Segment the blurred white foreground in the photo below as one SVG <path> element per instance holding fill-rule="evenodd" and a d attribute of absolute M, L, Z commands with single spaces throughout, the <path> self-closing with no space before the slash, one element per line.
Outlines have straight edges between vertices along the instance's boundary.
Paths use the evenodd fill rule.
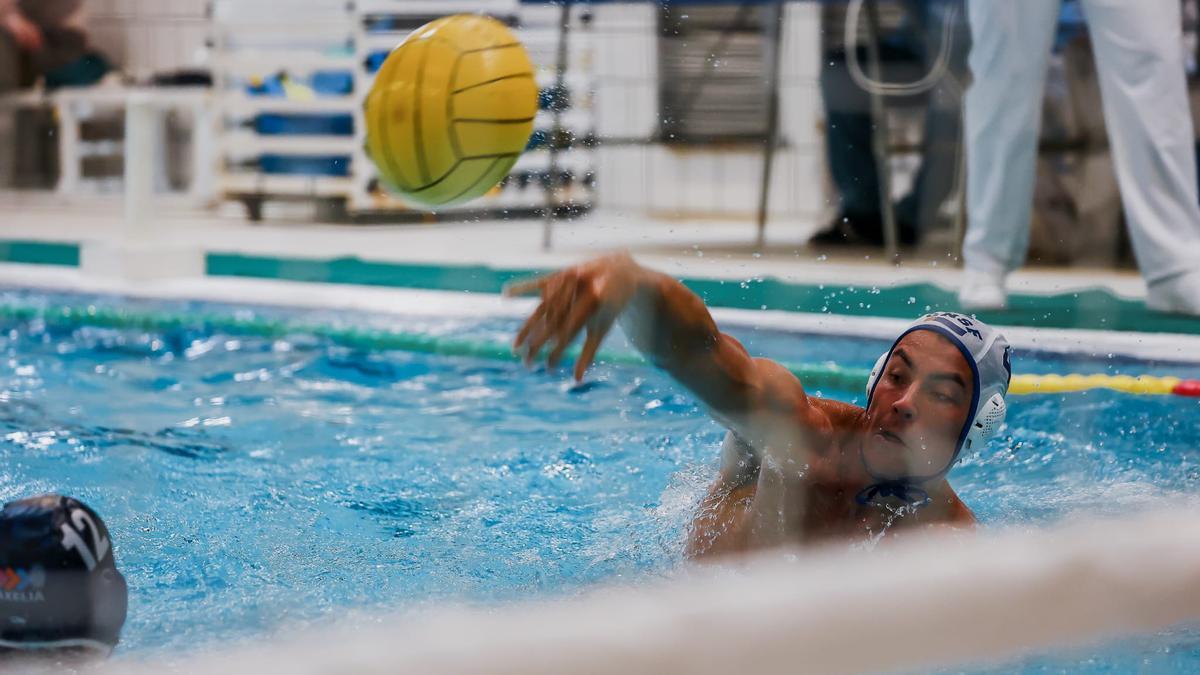
<path fill-rule="evenodd" d="M 604 590 L 579 599 L 525 604 L 491 611 L 455 608 L 397 618 L 369 628 L 312 631 L 273 643 L 174 665 L 183 672 L 220 674 L 283 672 L 298 674 L 389 673 L 479 673 L 525 675 L 574 673 L 621 674 L 836 673 L 927 668 L 1013 656 L 1036 649 L 1161 628 L 1200 615 L 1200 523 L 1184 505 L 1174 509 L 1138 514 L 1116 521 L 1077 522 L 1047 530 L 987 532 L 979 536 L 945 533 L 905 539 L 869 552 L 848 552 L 843 548 L 791 555 L 765 554 L 737 569 L 697 569 L 661 586 Z M 156 673 L 174 669 L 160 664 L 111 663 L 108 671 Z"/>

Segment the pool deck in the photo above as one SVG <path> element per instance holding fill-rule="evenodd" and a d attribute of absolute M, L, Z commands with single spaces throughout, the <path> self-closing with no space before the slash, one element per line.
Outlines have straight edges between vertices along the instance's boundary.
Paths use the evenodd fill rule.
<path fill-rule="evenodd" d="M 317 224 L 301 217 L 250 224 L 236 212 L 163 211 L 153 220 L 156 240 L 202 255 L 208 282 L 203 288 L 174 279 L 135 283 L 66 273 L 63 267 L 78 267 L 83 247 L 121 242 L 126 235 L 119 200 L 98 198 L 62 205 L 39 195 L 0 195 L 5 216 L 0 227 L 0 262 L 7 263 L 0 281 L 9 285 L 54 285 L 54 279 L 68 280 L 71 288 L 176 295 L 187 289 L 209 299 L 240 300 L 247 283 L 227 283 L 233 278 L 311 283 L 270 285 L 270 297 L 293 298 L 280 304 L 310 304 L 301 298 L 323 297 L 330 304 L 344 304 L 350 295 L 376 298 L 366 305 L 386 305 L 376 287 L 422 291 L 460 291 L 495 295 L 506 282 L 614 250 L 629 249 L 641 262 L 681 278 L 727 317 L 743 311 L 748 322 L 797 328 L 787 316 L 816 315 L 799 323 L 837 328 L 838 332 L 859 333 L 855 326 L 897 326 L 925 311 L 959 309 L 953 296 L 962 274 L 947 245 L 907 253 L 897 265 L 882 259 L 882 252 L 865 249 L 813 249 L 803 244 L 815 225 L 801 222 L 772 223 L 764 251 L 754 250 L 754 225 L 748 222 L 676 221 L 601 211 L 572 222 L 556 222 L 552 249 L 542 249 L 543 222 L 536 220 L 390 225 Z M 1195 340 L 1171 341 L 1173 336 L 1200 336 L 1200 319 L 1149 312 L 1142 302 L 1146 288 L 1134 270 L 1029 268 L 1011 278 L 1012 309 L 1001 312 L 982 312 L 979 317 L 1003 326 L 1069 333 L 1080 346 L 1115 331 L 1122 344 L 1164 343 L 1172 358 L 1194 361 L 1200 353 Z M 353 294 L 314 291 L 314 285 L 353 285 Z M 424 296 L 408 293 L 401 305 Z M 31 263 L 56 272 L 36 273 Z M 1165 357 L 1161 344 L 1148 351 Z"/>
<path fill-rule="evenodd" d="M 725 221 L 681 221 L 651 218 L 626 213 L 599 211 L 574 222 L 556 222 L 551 250 L 542 248 L 543 223 L 537 219 L 392 225 L 356 225 L 317 223 L 303 219 L 278 219 L 252 225 L 237 216 L 168 210 L 160 219 L 162 236 L 177 244 L 199 246 L 211 253 L 231 253 L 309 259 L 357 258 L 377 262 L 488 266 L 499 269 L 551 269 L 609 251 L 628 249 L 645 263 L 681 277 L 736 279 L 770 277 L 789 282 L 843 284 L 849 279 L 861 284 L 894 285 L 933 283 L 953 289 L 961 275 L 956 259 L 944 250 L 908 252 L 898 266 L 886 263 L 881 251 L 862 248 L 813 249 L 804 244 L 817 225 L 793 221 L 769 225 L 765 251 L 754 251 L 754 223 Z M 5 213 L 0 229 L 0 240 L 75 244 L 88 241 L 113 241 L 122 235 L 123 215 L 118 202 L 101 198 L 67 206 L 35 195 L 26 197 L 0 193 L 0 207 Z M 1143 298 L 1146 288 L 1134 270 L 1035 268 L 1020 271 L 1010 279 L 1013 292 L 1051 293 L 1100 287 L 1129 298 Z"/>

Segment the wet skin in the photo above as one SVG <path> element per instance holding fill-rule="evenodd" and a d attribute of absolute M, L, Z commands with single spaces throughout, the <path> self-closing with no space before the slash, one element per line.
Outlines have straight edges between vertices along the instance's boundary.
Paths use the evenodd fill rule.
<path fill-rule="evenodd" d="M 626 254 L 599 258 L 507 289 L 511 295 L 536 293 L 542 299 L 515 337 L 514 347 L 530 363 L 548 348 L 547 361 L 556 367 L 568 346 L 581 334 L 586 335 L 573 375 L 581 380 L 607 332 L 618 322 L 635 347 L 705 404 L 714 418 L 730 431 L 723 445 L 721 471 L 699 507 L 689 534 L 688 554 L 696 558 L 791 543 L 809 543 L 841 538 L 862 538 L 914 527 L 971 525 L 975 518 L 942 476 L 921 485 L 930 495 L 929 505 L 913 510 L 892 496 L 861 506 L 854 498 L 861 490 L 883 479 L 938 474 L 949 462 L 970 409 L 973 385 L 969 365 L 948 339 L 924 330 L 904 336 L 885 368 L 868 409 L 808 395 L 797 377 L 773 360 L 752 357 L 736 339 L 720 332 L 703 302 L 679 282 L 666 275 L 642 267 Z"/>

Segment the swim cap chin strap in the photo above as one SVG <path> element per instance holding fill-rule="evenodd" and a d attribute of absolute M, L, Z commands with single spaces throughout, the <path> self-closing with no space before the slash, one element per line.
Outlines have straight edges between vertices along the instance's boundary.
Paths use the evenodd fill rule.
<path fill-rule="evenodd" d="M 884 481 L 875 483 L 858 492 L 854 500 L 860 505 L 870 504 L 877 497 L 883 498 L 894 497 L 903 501 L 909 506 L 915 508 L 924 506 L 932 501 L 927 491 L 912 483 L 901 480 L 896 481 Z"/>
<path fill-rule="evenodd" d="M 945 476 L 956 462 L 964 448 L 973 449 L 986 443 L 996 432 L 1006 417 L 1005 397 L 1011 377 L 1009 343 L 999 331 L 970 317 L 952 312 L 940 312 L 921 317 L 902 333 L 876 363 L 868 379 L 866 408 L 869 408 L 877 384 L 895 348 L 907 334 L 920 330 L 932 331 L 946 338 L 959 350 L 971 369 L 973 383 L 971 411 L 957 441 L 954 453 L 944 468 L 933 475 L 884 478 L 871 471 L 860 445 L 860 457 L 868 474 L 875 482 L 858 493 L 855 498 L 858 504 L 867 505 L 877 498 L 896 497 L 915 509 L 931 502 L 928 492 L 919 485 Z"/>

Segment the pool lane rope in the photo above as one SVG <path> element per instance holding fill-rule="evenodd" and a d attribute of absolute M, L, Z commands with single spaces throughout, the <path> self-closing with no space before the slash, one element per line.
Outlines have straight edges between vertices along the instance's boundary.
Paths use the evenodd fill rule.
<path fill-rule="evenodd" d="M 513 362 L 521 360 L 508 343 L 419 334 L 396 331 L 331 326 L 257 317 L 242 318 L 226 314 L 146 311 L 88 306 L 84 307 L 66 306 L 38 307 L 8 304 L 0 306 L 0 321 L 19 322 L 42 321 L 49 325 L 71 328 L 84 326 L 153 332 L 195 329 L 232 335 L 277 339 L 300 335 L 311 335 L 347 347 L 371 350 L 389 350 Z M 1008 393 L 1020 395 L 1065 393 L 1097 389 L 1108 389 L 1135 395 L 1171 395 L 1200 397 L 1200 380 L 1172 377 L 1093 374 L 1089 375 L 1015 374 Z M 826 388 L 845 391 L 857 391 L 863 387 L 869 373 L 866 368 L 847 368 L 831 363 L 811 364 L 781 362 L 811 390 Z M 644 358 L 634 353 L 601 351 L 596 361 L 622 365 L 648 365 Z M 578 356 L 578 347 L 567 352 L 568 359 Z"/>

